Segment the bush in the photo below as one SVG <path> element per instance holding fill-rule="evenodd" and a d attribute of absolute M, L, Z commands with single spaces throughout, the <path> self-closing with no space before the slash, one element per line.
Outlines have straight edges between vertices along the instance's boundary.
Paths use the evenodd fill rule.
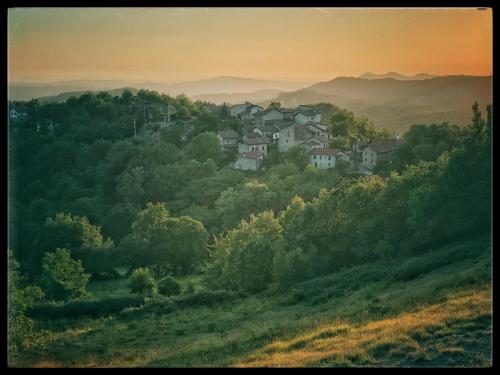
<path fill-rule="evenodd" d="M 159 315 L 163 314 L 167 314 L 172 312 L 176 310 L 177 304 L 170 298 L 154 298 L 149 301 L 145 304 L 141 306 L 137 307 L 128 307 L 124 309 L 119 314 L 124 317 L 135 317 L 140 316 L 151 313 Z"/>
<path fill-rule="evenodd" d="M 156 293 L 157 289 L 156 282 L 154 278 L 154 274 L 152 270 L 146 267 L 142 268 L 138 268 L 132 272 L 130 276 L 128 285 L 132 293 L 144 295 L 152 295 Z"/>
<path fill-rule="evenodd" d="M 161 295 L 166 296 L 170 296 L 177 295 L 181 293 L 181 288 L 179 284 L 173 277 L 169 276 L 168 276 L 160 280 L 160 281 L 158 285 L 158 291 Z"/>
<path fill-rule="evenodd" d="M 71 258 L 70 251 L 66 249 L 58 249 L 53 252 L 46 252 L 42 262 L 42 272 L 41 283 L 46 294 L 51 298 L 58 300 L 64 300 L 74 298 L 86 294 L 86 287 L 89 281 L 90 275 L 84 272 L 84 269 L 80 260 L 76 261 Z"/>

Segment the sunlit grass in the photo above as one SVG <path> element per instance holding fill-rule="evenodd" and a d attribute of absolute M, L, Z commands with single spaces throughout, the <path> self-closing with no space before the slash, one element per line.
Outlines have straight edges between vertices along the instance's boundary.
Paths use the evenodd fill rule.
<path fill-rule="evenodd" d="M 489 320 L 491 313 L 491 291 L 487 289 L 479 291 L 470 291 L 449 296 L 446 302 L 427 306 L 415 312 L 405 313 L 393 318 L 358 324 L 350 324 L 346 322 L 331 322 L 290 340 L 277 340 L 234 364 L 240 367 L 306 367 L 326 365 L 356 366 L 363 365 L 389 365 L 386 359 L 400 355 L 404 361 L 414 359 L 423 364 L 441 356 L 465 353 L 463 347 L 448 347 L 441 350 L 431 343 L 424 342 L 433 338 L 433 334 L 445 329 L 451 334 L 458 333 L 463 327 L 459 324 L 472 319 Z M 398 365 L 397 357 L 392 365 Z M 487 362 L 482 365 L 491 364 Z"/>
<path fill-rule="evenodd" d="M 55 337 L 45 352 L 29 351 L 20 359 L 23 366 L 46 367 L 138 367 L 323 366 L 487 366 L 491 363 L 491 274 L 491 264 L 488 252 L 477 252 L 460 256 L 457 248 L 452 247 L 429 255 L 435 259 L 454 259 L 454 261 L 432 263 L 432 267 L 421 267 L 424 271 L 409 280 L 401 280 L 402 271 L 411 270 L 417 260 L 411 259 L 389 265 L 382 262 L 362 265 L 299 284 L 279 292 L 269 292 L 212 306 L 183 307 L 167 314 L 149 314 L 125 318 L 119 314 L 102 316 L 98 318 L 68 318 L 40 321 L 40 327 L 52 331 Z M 94 282 L 90 289 L 94 299 L 130 296 L 125 279 Z M 200 289 L 200 275 L 179 279 L 182 286 L 192 283 Z M 295 291 L 300 291 L 298 300 Z"/>

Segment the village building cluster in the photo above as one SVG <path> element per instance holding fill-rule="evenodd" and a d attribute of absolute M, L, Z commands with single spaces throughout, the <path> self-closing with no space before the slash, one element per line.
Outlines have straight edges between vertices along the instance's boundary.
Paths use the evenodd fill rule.
<path fill-rule="evenodd" d="M 247 122 L 252 125 L 240 136 L 235 130 L 222 130 L 217 135 L 223 152 L 233 151 L 238 153 L 234 166 L 238 169 L 245 170 L 258 170 L 268 152 L 269 144 L 276 144 L 279 151 L 286 152 L 293 147 L 301 147 L 308 151 L 310 164 L 319 169 L 335 169 L 340 161 L 346 162 L 352 168 L 356 169 L 359 173 L 368 175 L 372 174 L 377 161 L 390 161 L 403 141 L 399 139 L 392 140 L 357 142 L 353 145 L 352 151 L 346 152 L 330 147 L 331 137 L 327 125 L 323 124 L 321 111 L 307 105 L 300 105 L 296 108 L 290 108 L 270 107 L 266 109 L 248 102 L 235 105 L 230 109 L 231 117 Z"/>

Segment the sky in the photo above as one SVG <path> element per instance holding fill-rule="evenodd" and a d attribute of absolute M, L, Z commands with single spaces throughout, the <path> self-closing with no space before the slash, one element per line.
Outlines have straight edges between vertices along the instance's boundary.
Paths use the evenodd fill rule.
<path fill-rule="evenodd" d="M 339 76 L 356 76 L 366 72 L 381 73 L 392 71 L 410 75 L 422 72 L 440 75 L 456 74 L 477 75 L 492 75 L 492 10 L 465 9 L 325 8 L 12 8 L 8 14 L 8 65 L 9 81 L 53 81 L 83 79 L 170 82 L 204 79 L 219 76 L 233 76 L 263 79 L 326 81 Z"/>

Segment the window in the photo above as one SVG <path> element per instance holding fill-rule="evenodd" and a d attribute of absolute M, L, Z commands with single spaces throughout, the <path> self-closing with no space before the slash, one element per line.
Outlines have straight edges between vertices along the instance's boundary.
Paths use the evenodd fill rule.
<path fill-rule="evenodd" d="M 289 143 L 289 141 L 290 140 L 286 139 L 286 143 Z"/>
<path fill-rule="evenodd" d="M 316 155 L 315 156 L 314 154 L 313 159 L 316 159 Z"/>
<path fill-rule="evenodd" d="M 328 160 L 331 160 L 331 156 L 330 157 L 329 155 Z"/>

